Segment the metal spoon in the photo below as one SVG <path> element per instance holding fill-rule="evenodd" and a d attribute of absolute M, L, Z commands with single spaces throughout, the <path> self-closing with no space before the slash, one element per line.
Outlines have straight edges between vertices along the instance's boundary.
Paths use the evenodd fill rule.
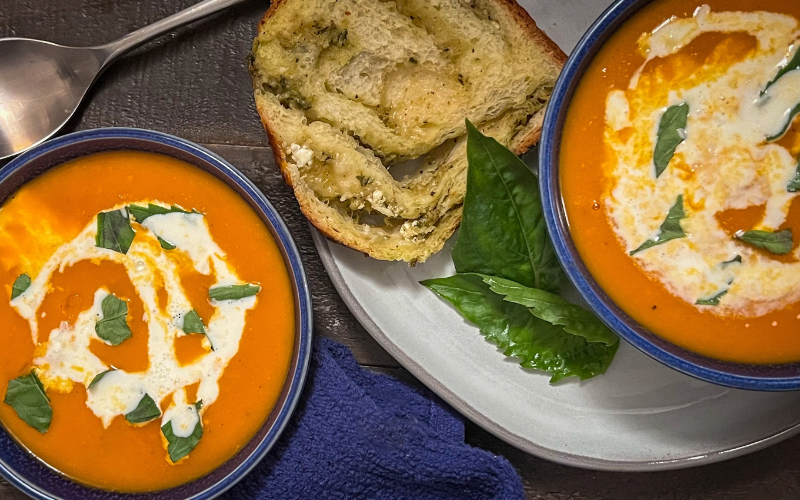
<path fill-rule="evenodd" d="M 0 160 L 18 154 L 50 138 L 68 121 L 93 83 L 106 67 L 124 53 L 165 32 L 238 3 L 245 0 L 206 0 L 194 6 L 127 35 L 116 41 L 96 47 L 76 48 L 63 46 L 44 41 L 21 38 L 0 38 Z"/>

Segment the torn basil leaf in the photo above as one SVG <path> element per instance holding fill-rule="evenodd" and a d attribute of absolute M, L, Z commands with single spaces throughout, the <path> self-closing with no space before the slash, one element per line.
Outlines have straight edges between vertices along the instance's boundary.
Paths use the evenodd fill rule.
<path fill-rule="evenodd" d="M 742 258 L 741 255 L 736 255 L 735 257 L 730 260 L 722 262 L 721 264 L 724 266 L 727 265 L 734 263 L 740 263 L 742 262 Z"/>
<path fill-rule="evenodd" d="M 787 119 L 782 126 L 779 132 L 771 136 L 766 137 L 766 142 L 772 142 L 781 138 L 788 131 L 792 124 L 794 119 L 800 112 L 800 102 L 791 109 L 789 115 Z"/>
<path fill-rule="evenodd" d="M 4 402 L 12 407 L 20 418 L 42 434 L 46 433 L 51 423 L 52 417 L 52 410 L 49 399 L 46 394 L 44 388 L 34 370 L 28 374 L 9 381 Z"/>
<path fill-rule="evenodd" d="M 157 236 L 157 238 L 159 242 L 161 247 L 166 250 L 171 250 L 176 248 L 176 246 L 168 242 L 159 236 Z"/>
<path fill-rule="evenodd" d="M 518 358 L 521 366 L 550 372 L 550 383 L 572 376 L 586 379 L 604 373 L 613 359 L 619 343 L 609 346 L 601 342 L 588 342 L 584 336 L 568 334 L 563 326 L 551 324 L 534 316 L 526 306 L 504 300 L 502 296 L 492 291 L 478 274 L 457 274 L 450 277 L 423 281 L 422 284 L 455 306 L 464 318 L 477 326 L 485 337 L 502 349 L 506 356 Z"/>
<path fill-rule="evenodd" d="M 800 192 L 800 162 L 799 160 L 795 171 L 795 175 L 787 184 L 787 191 L 792 193 L 796 192 Z"/>
<path fill-rule="evenodd" d="M 127 324 L 127 314 L 128 310 L 127 303 L 123 300 L 109 294 L 103 300 L 101 304 L 103 318 L 98 320 L 95 326 L 95 330 L 98 337 L 114 346 L 118 345 L 132 336 L 131 331 Z"/>
<path fill-rule="evenodd" d="M 720 299 L 728 293 L 728 290 L 726 289 L 707 299 L 700 299 L 696 301 L 696 305 L 712 306 L 716 306 L 720 304 Z"/>
<path fill-rule="evenodd" d="M 633 255 L 644 250 L 671 240 L 682 238 L 686 236 L 681 227 L 680 222 L 685 216 L 683 208 L 683 195 L 679 195 L 675 203 L 670 209 L 664 222 L 660 227 L 660 233 L 646 241 L 636 249 L 630 252 L 630 255 Z"/>
<path fill-rule="evenodd" d="M 158 406 L 149 394 L 145 393 L 135 409 L 125 415 L 125 419 L 130 423 L 134 424 L 145 423 L 158 418 L 161 414 L 160 408 Z"/>
<path fill-rule="evenodd" d="M 12 301 L 14 299 L 23 293 L 30 287 L 31 283 L 31 278 L 26 274 L 20 274 L 15 281 L 12 287 L 11 297 Z"/>
<path fill-rule="evenodd" d="M 174 434 L 173 428 L 171 420 L 164 424 L 161 429 L 163 434 L 167 440 L 168 444 L 168 452 L 171 462 L 176 463 L 185 457 L 196 447 L 203 435 L 202 420 L 198 412 L 198 421 L 191 435 L 187 437 L 179 437 Z M 202 402 L 198 401 L 194 406 L 198 411 L 202 406 Z"/>
<path fill-rule="evenodd" d="M 547 233 L 536 176 L 516 155 L 494 139 L 482 134 L 467 120 L 467 156 L 468 160 L 467 187 L 458 239 L 453 249 L 452 258 L 458 273 L 478 273 L 502 277 L 531 287 L 557 292 L 563 279 L 563 272 Z"/>
<path fill-rule="evenodd" d="M 760 230 L 753 230 L 736 233 L 735 238 L 739 240 L 777 255 L 784 255 L 791 252 L 793 244 L 792 233 L 792 229 L 786 229 L 781 231 L 775 232 Z"/>
<path fill-rule="evenodd" d="M 86 390 L 90 390 L 98 383 L 109 373 L 114 371 L 117 370 L 113 368 L 108 370 L 107 370 L 100 373 L 95 376 L 92 380 Z"/>
<path fill-rule="evenodd" d="M 686 139 L 686 131 L 689 108 L 687 102 L 682 104 L 670 106 L 661 117 L 657 134 L 657 139 L 654 151 L 654 161 L 656 177 L 659 177 L 667 167 L 674 154 L 676 147 Z"/>
<path fill-rule="evenodd" d="M 171 207 L 164 207 L 150 203 L 146 207 L 135 205 L 129 205 L 128 210 L 131 214 L 136 222 L 140 224 L 144 222 L 148 218 L 154 215 L 161 215 L 171 213 L 182 213 L 186 214 L 195 213 L 200 213 L 195 211 L 188 211 L 176 205 L 172 205 Z"/>
<path fill-rule="evenodd" d="M 783 76 L 791 71 L 795 70 L 800 69 L 800 49 L 797 49 L 794 54 L 787 64 L 780 69 L 772 80 L 768 82 L 761 94 L 762 95 L 775 83 Z"/>
<path fill-rule="evenodd" d="M 601 342 L 607 346 L 611 346 L 619 342 L 619 338 L 591 312 L 584 309 L 556 295 L 543 290 L 529 288 L 512 281 L 491 276 L 481 275 L 483 282 L 489 285 L 492 291 L 502 296 L 507 301 L 523 305 L 536 317 L 554 325 L 562 326 L 566 333 L 583 337 L 589 342 Z"/>
<path fill-rule="evenodd" d="M 244 285 L 236 285 L 215 287 L 210 289 L 208 293 L 210 299 L 218 301 L 229 300 L 237 300 L 249 297 L 255 295 L 260 292 L 261 288 L 260 286 L 251 284 L 246 284 Z"/>
<path fill-rule="evenodd" d="M 102 248 L 109 249 L 124 254 L 128 251 L 134 239 L 135 233 L 130 224 L 129 218 L 127 214 L 123 215 L 122 211 L 118 210 L 114 210 L 109 212 L 102 212 L 97 215 L 97 223 L 96 246 Z"/>
<path fill-rule="evenodd" d="M 182 328 L 185 333 L 189 333 L 206 334 L 206 330 L 204 325 L 196 310 L 194 309 L 184 315 Z"/>

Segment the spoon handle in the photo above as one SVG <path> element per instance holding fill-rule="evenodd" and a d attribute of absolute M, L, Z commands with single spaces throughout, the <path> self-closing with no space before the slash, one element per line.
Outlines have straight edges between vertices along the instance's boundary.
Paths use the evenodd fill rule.
<path fill-rule="evenodd" d="M 126 35 L 117 40 L 96 48 L 107 55 L 101 65 L 105 66 L 126 52 L 150 40 L 155 37 L 180 26 L 212 14 L 233 5 L 243 2 L 245 0 L 205 0 L 193 6 Z"/>

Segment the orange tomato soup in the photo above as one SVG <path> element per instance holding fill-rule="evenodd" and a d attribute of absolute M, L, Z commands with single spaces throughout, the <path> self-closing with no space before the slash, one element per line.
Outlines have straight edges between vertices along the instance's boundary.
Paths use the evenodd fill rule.
<path fill-rule="evenodd" d="M 560 183 L 571 234 L 582 259 L 597 282 L 622 309 L 640 324 L 669 341 L 695 352 L 719 359 L 758 364 L 800 361 L 800 303 L 794 302 L 762 315 L 736 314 L 722 316 L 677 296 L 656 275 L 646 270 L 629 253 L 632 247 L 621 241 L 607 207 L 609 196 L 617 185 L 611 175 L 614 152 L 607 146 L 606 97 L 614 90 L 627 91 L 634 73 L 647 61 L 637 44 L 642 34 L 648 34 L 672 18 L 690 18 L 701 5 L 709 5 L 712 12 L 737 11 L 764 11 L 788 15 L 800 20 L 800 2 L 785 0 L 657 0 L 641 10 L 625 23 L 602 48 L 579 83 L 566 117 L 560 153 Z M 654 98 L 666 107 L 669 91 L 685 86 L 711 62 L 726 67 L 749 56 L 757 45 L 756 39 L 745 32 L 703 33 L 674 54 L 653 58 L 642 69 L 640 85 L 654 74 L 671 75 L 676 86 L 654 89 Z M 763 217 L 764 205 L 738 210 L 728 210 L 716 214 L 720 226 L 732 239 L 737 231 L 750 229 Z M 779 142 L 797 162 L 800 151 L 800 128 L 796 119 L 793 126 Z M 797 248 L 800 231 L 800 204 L 795 198 L 781 228 L 795 228 L 793 251 Z M 677 152 L 668 168 L 682 169 L 681 175 L 692 176 L 698 166 L 684 164 Z M 687 193 L 685 204 L 686 210 L 694 210 L 705 202 Z M 794 255 L 768 257 L 784 262 L 796 262 Z M 639 153 L 652 157 L 652 149 Z"/>
<path fill-rule="evenodd" d="M 51 332 L 62 324 L 73 324 L 80 313 L 92 307 L 95 291 L 102 287 L 128 303 L 127 321 L 133 336 L 115 347 L 93 338 L 89 350 L 107 365 L 132 373 L 148 370 L 148 330 L 144 306 L 122 264 L 105 260 L 81 260 L 52 275 L 46 296 L 38 312 L 38 346 L 34 344 L 28 322 L 9 304 L 13 283 L 22 272 L 34 277 L 58 247 L 76 238 L 98 213 L 126 204 L 149 200 L 196 210 L 204 215 L 210 235 L 225 254 L 225 260 L 244 282 L 261 285 L 254 308 L 248 310 L 239 346 L 219 380 L 219 396 L 202 414 L 203 436 L 189 456 L 173 464 L 169 461 L 159 418 L 140 426 L 129 425 L 123 416 L 116 416 L 107 429 L 87 405 L 87 390 L 82 382 L 73 384 L 71 390 L 47 388 L 53 415 L 49 430 L 43 434 L 24 423 L 9 404 L 0 404 L 0 420 L 13 437 L 36 456 L 70 478 L 93 487 L 124 492 L 142 492 L 170 488 L 203 476 L 225 462 L 246 444 L 263 424 L 281 393 L 294 349 L 295 310 L 290 278 L 279 249 L 262 220 L 239 195 L 214 176 L 180 160 L 147 152 L 115 151 L 90 155 L 65 163 L 27 183 L 0 207 L 0 278 L 4 295 L 0 302 L 0 391 L 5 392 L 9 381 L 30 372 L 34 358 L 41 355 Z M 177 265 L 185 295 L 206 325 L 217 308 L 208 298 L 208 290 L 215 282 L 214 275 L 199 274 L 179 249 L 163 253 Z M 174 352 L 180 364 L 187 364 L 209 353 L 201 335 L 185 335 L 176 338 Z M 167 294 L 162 283 L 156 285 L 159 306 L 164 307 Z M 188 402 L 194 402 L 198 385 L 186 387 Z M 162 414 L 170 406 L 171 395 L 160 403 Z M 131 224 L 137 235 L 145 230 L 141 225 Z"/>

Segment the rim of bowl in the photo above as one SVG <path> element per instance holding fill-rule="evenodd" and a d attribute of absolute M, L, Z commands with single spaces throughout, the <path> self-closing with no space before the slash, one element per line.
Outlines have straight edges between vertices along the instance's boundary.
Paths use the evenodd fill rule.
<path fill-rule="evenodd" d="M 144 129 L 124 127 L 106 127 L 75 132 L 47 141 L 21 154 L 0 169 L 0 185 L 12 174 L 25 168 L 32 160 L 61 148 L 92 140 L 135 140 L 160 144 L 177 149 L 215 167 L 228 179 L 242 190 L 237 193 L 259 214 L 278 245 L 290 276 L 295 302 L 295 348 L 282 392 L 261 429 L 268 426 L 268 430 L 256 447 L 232 470 L 209 487 L 185 498 L 189 500 L 208 500 L 225 492 L 247 475 L 266 455 L 279 439 L 296 408 L 307 377 L 312 348 L 313 322 L 311 296 L 306 275 L 299 251 L 284 221 L 266 196 L 239 170 L 219 155 L 195 143 L 167 133 Z M 0 457 L 0 476 L 28 495 L 40 500 L 61 500 L 60 496 L 48 492 L 19 475 Z M 140 493 L 122 493 L 86 486 L 58 473 L 63 478 L 88 490 L 111 494 L 123 498 L 165 493 L 189 485 L 210 475 L 237 457 L 241 451 L 205 475 L 172 488 Z M 19 443 L 10 435 L 16 444 L 45 468 L 53 468 Z M 131 150 L 124 147 L 108 148 L 103 151 Z M 23 185 L 45 172 L 41 172 L 21 183 Z M 94 151 L 84 154 L 77 154 L 75 158 L 98 152 Z M 272 418 L 277 405 L 281 405 L 276 416 Z M 54 169 L 60 162 L 46 170 Z"/>
<path fill-rule="evenodd" d="M 619 307 L 603 290 L 591 275 L 582 260 L 572 240 L 561 194 L 559 174 L 559 160 L 563 123 L 573 94 L 581 78 L 599 50 L 613 33 L 633 15 L 654 0 L 618 0 L 602 13 L 582 37 L 569 57 L 555 85 L 545 113 L 539 152 L 539 167 L 540 185 L 545 221 L 557 255 L 567 275 L 585 301 L 604 323 L 634 347 L 660 362 L 683 373 L 705 381 L 734 388 L 767 391 L 791 390 L 800 388 L 800 363 L 760 365 L 723 361 L 700 355 L 664 340 L 638 324 Z"/>

